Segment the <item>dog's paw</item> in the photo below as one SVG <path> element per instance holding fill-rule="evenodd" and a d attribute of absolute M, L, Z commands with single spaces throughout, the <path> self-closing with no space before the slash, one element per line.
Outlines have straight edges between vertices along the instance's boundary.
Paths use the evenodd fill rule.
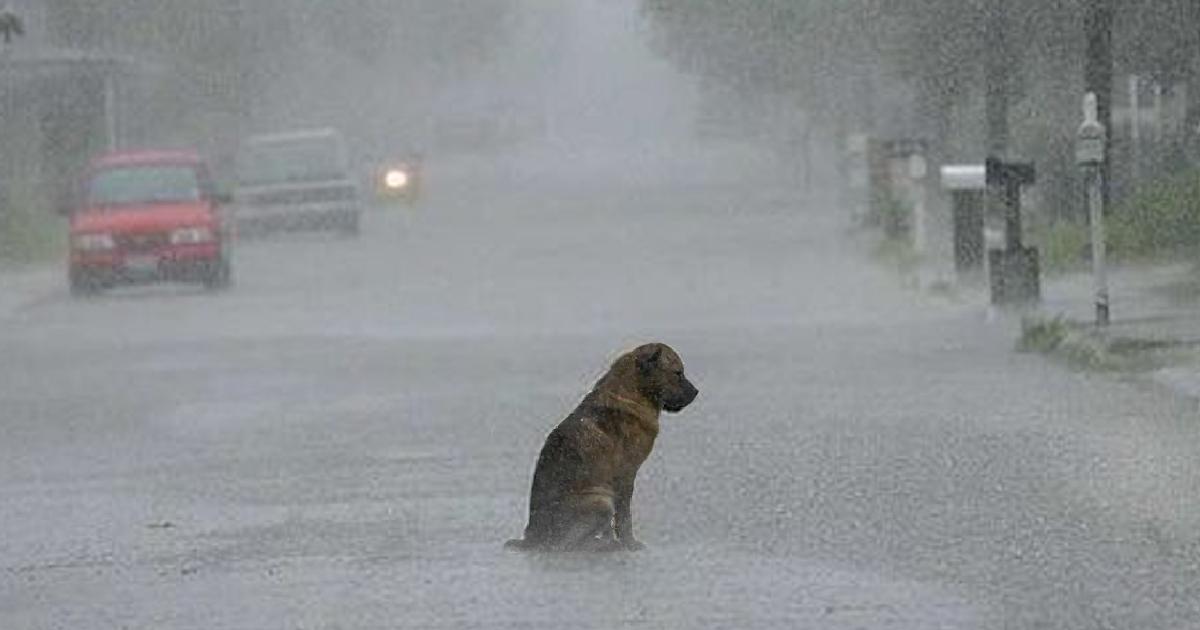
<path fill-rule="evenodd" d="M 645 549 L 646 547 L 643 543 L 635 539 L 631 539 L 627 540 L 623 540 L 621 544 L 624 549 L 628 551 L 640 551 Z"/>
<path fill-rule="evenodd" d="M 529 542 L 523 539 L 511 539 L 504 544 L 504 548 L 508 550 L 522 551 L 529 550 L 532 546 Z"/>

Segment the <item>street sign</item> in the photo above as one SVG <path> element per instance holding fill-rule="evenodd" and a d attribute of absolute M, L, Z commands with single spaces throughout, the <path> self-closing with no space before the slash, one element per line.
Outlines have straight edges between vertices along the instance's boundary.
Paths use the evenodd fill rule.
<path fill-rule="evenodd" d="M 1077 164 L 1081 166 L 1100 165 L 1104 160 L 1106 149 L 1105 129 L 1098 119 L 1096 96 L 1089 92 L 1084 99 L 1084 121 L 1080 126 L 1077 134 L 1076 157 Z"/>

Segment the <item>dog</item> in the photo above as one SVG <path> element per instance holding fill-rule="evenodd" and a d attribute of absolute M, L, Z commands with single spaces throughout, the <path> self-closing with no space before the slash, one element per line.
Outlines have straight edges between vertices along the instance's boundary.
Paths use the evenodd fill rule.
<path fill-rule="evenodd" d="M 699 391 L 685 376 L 683 363 L 678 354 L 664 343 L 649 343 L 620 356 L 571 414 L 548 435 L 535 465 L 529 504 L 529 516 L 523 539 L 509 540 L 505 546 L 510 549 L 556 551 L 599 551 L 636 550 L 644 547 L 634 536 L 631 505 L 636 474 L 649 455 L 659 431 L 660 412 L 678 413 L 694 401 Z"/>

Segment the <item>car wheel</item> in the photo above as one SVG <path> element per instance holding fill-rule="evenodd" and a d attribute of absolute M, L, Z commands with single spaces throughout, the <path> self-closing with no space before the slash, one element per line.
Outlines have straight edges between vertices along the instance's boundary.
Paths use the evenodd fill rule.
<path fill-rule="evenodd" d="M 232 283 L 232 272 L 230 263 L 226 260 L 221 260 L 219 264 L 210 269 L 204 276 L 202 281 L 205 288 L 210 291 L 215 291 L 228 288 Z"/>
<path fill-rule="evenodd" d="M 343 235 L 349 237 L 357 237 L 360 233 L 360 218 L 358 213 L 354 213 L 342 219 L 339 223 L 339 232 Z"/>
<path fill-rule="evenodd" d="M 67 270 L 67 289 L 70 289 L 72 298 L 82 298 L 99 293 L 103 287 L 100 281 L 100 278 L 81 270 L 71 268 Z"/>
<path fill-rule="evenodd" d="M 94 279 L 85 274 L 73 271 L 69 273 L 69 292 L 71 296 L 76 298 L 87 297 L 95 295 L 101 290 L 100 284 Z"/>

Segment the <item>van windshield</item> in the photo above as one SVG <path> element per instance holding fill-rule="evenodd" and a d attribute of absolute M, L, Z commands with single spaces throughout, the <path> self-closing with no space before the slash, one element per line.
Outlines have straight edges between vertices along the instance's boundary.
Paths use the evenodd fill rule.
<path fill-rule="evenodd" d="M 167 202 L 194 202 L 202 199 L 202 188 L 197 172 L 193 167 L 185 165 L 141 165 L 102 170 L 93 176 L 88 186 L 88 201 L 91 206 L 111 206 L 134 205 Z"/>
<path fill-rule="evenodd" d="M 265 184 L 314 181 L 325 181 L 345 178 L 347 169 L 338 143 L 332 139 L 321 138 L 296 141 L 252 144 L 244 149 L 238 165 L 238 181 L 243 184 Z"/>

